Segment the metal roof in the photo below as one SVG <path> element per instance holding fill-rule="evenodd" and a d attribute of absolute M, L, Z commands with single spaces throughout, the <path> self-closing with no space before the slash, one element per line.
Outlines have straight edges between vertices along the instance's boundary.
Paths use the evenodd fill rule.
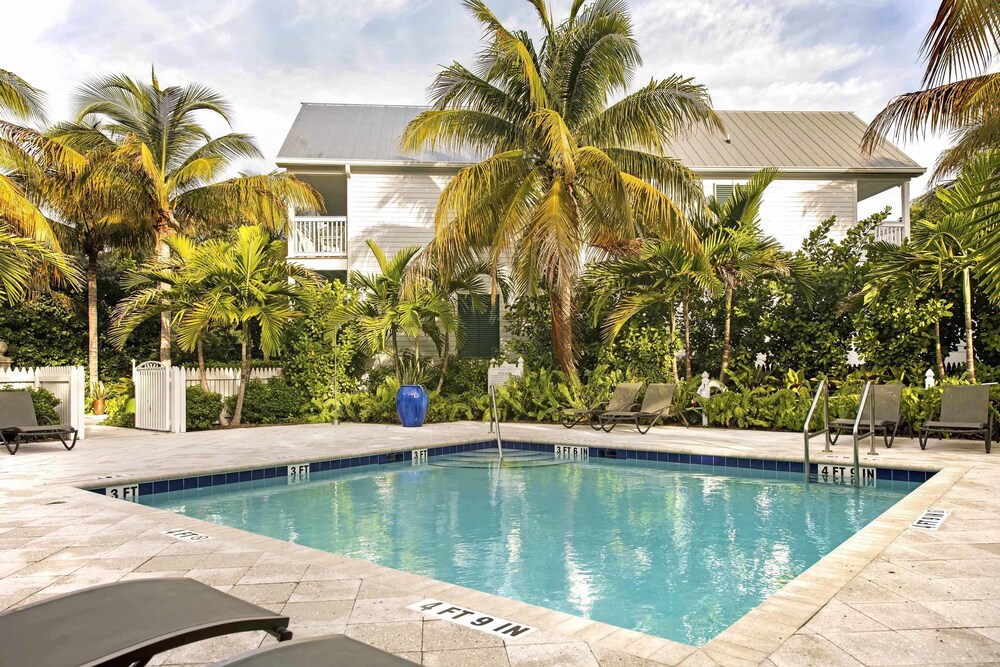
<path fill-rule="evenodd" d="M 718 111 L 726 126 L 727 136 L 703 127 L 696 128 L 677 140 L 668 151 L 691 169 L 702 172 L 751 171 L 767 167 L 796 172 L 853 172 L 879 174 L 920 174 L 925 170 L 895 146 L 885 142 L 869 157 L 858 148 L 867 125 L 851 112 L 771 111 Z M 477 155 L 427 151 L 417 155 L 403 155 L 397 145 L 406 125 L 427 107 L 304 103 L 277 155 L 278 164 L 326 163 L 333 164 L 465 164 L 477 161 Z"/>

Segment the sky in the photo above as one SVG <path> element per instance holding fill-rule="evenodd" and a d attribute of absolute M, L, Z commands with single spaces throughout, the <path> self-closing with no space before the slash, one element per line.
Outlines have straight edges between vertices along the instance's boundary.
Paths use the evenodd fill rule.
<path fill-rule="evenodd" d="M 436 67 L 454 60 L 470 63 L 480 43 L 481 29 L 456 0 L 43 0 L 4 1 L 5 30 L 0 45 L 0 68 L 12 71 L 48 93 L 50 118 L 65 119 L 72 115 L 74 88 L 83 80 L 110 72 L 147 78 L 154 63 L 161 86 L 198 81 L 226 95 L 235 107 L 234 128 L 255 135 L 268 160 L 273 160 L 301 102 L 423 104 Z M 932 0 L 628 0 L 644 61 L 635 83 L 676 73 L 692 77 L 707 86 L 717 109 L 853 111 L 867 122 L 896 94 L 918 89 L 922 71 L 918 48 L 939 2 Z M 535 29 L 533 9 L 525 0 L 487 0 L 491 8 L 510 27 Z M 930 168 L 948 137 L 930 137 L 922 141 L 899 145 L 919 163 Z M 862 203 L 862 215 L 899 200 L 888 195 Z M 554 0 L 554 15 L 565 16 L 570 0 Z M 926 178 L 914 183 L 914 196 L 924 190 Z"/>

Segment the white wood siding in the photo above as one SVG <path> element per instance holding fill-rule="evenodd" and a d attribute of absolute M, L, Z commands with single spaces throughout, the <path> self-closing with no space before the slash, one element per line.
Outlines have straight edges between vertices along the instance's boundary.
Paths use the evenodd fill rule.
<path fill-rule="evenodd" d="M 375 240 L 390 258 L 403 247 L 416 244 L 423 245 L 432 240 L 434 231 L 434 215 L 440 193 L 450 179 L 451 175 L 425 172 L 409 173 L 393 173 L 359 172 L 354 170 L 348 184 L 348 269 L 369 273 L 377 272 L 377 265 L 365 242 L 368 238 Z"/>
<path fill-rule="evenodd" d="M 793 179 L 779 179 L 769 186 L 763 198 L 760 215 L 765 233 L 774 237 L 787 248 L 793 250 L 799 248 L 803 239 L 822 221 L 832 216 L 838 218 L 830 236 L 841 239 L 848 229 L 857 223 L 856 181 L 852 179 L 815 180 Z M 747 182 L 744 180 L 705 180 L 706 193 L 712 194 L 716 183 L 730 184 Z"/>

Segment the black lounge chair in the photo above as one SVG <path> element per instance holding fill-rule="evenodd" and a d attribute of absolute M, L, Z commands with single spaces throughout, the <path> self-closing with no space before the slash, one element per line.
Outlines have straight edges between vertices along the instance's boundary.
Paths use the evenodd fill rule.
<path fill-rule="evenodd" d="M 602 428 L 598 417 L 605 412 L 626 410 L 633 404 L 642 386 L 641 383 L 620 383 L 616 388 L 611 398 L 604 407 L 597 407 L 589 409 L 563 409 L 561 421 L 562 425 L 569 429 L 587 419 L 592 428 L 596 430 Z"/>
<path fill-rule="evenodd" d="M 598 416 L 601 426 L 606 432 L 610 432 L 619 424 L 623 422 L 633 422 L 638 431 L 642 434 L 646 434 L 658 420 L 669 415 L 673 397 L 677 387 L 676 384 L 654 384 L 649 385 L 641 405 L 633 403 L 628 410 L 616 411 L 606 411 Z M 643 430 L 642 421 L 648 421 Z"/>
<path fill-rule="evenodd" d="M 72 450 L 76 443 L 78 435 L 77 429 L 68 425 L 38 424 L 30 393 L 22 391 L 0 392 L 0 439 L 11 455 L 15 455 L 21 444 L 26 441 L 49 438 L 58 438 L 67 450 Z M 67 442 L 68 436 L 72 436 L 71 442 Z"/>
<path fill-rule="evenodd" d="M 287 618 L 193 580 L 164 578 L 133 580 L 89 588 L 48 599 L 0 614 L 0 665 L 15 667 L 137 667 L 145 665 L 158 653 L 201 640 L 238 632 L 267 631 L 281 641 L 291 639 Z"/>
<path fill-rule="evenodd" d="M 331 636 L 294 641 L 248 652 L 216 664 L 211 667 L 320 667 L 329 666 L 358 667 L 403 667 L 417 664 L 342 635 Z"/>
<path fill-rule="evenodd" d="M 874 404 L 874 432 L 882 436 L 886 448 L 892 447 L 899 426 L 901 405 L 902 385 L 897 383 L 884 385 L 874 385 L 872 389 Z M 835 444 L 842 433 L 852 433 L 854 426 L 855 418 L 839 418 L 830 421 L 829 441 L 831 445 Z M 859 424 L 866 434 L 870 424 L 869 415 L 867 406 Z"/>
<path fill-rule="evenodd" d="M 969 386 L 949 385 L 943 389 L 939 420 L 927 422 L 918 429 L 918 438 L 921 449 L 926 449 L 927 442 L 931 433 L 937 433 L 939 438 L 945 434 L 976 434 L 984 436 L 986 453 L 990 453 L 991 448 L 993 421 L 989 395 L 990 385 L 973 385 Z"/>

